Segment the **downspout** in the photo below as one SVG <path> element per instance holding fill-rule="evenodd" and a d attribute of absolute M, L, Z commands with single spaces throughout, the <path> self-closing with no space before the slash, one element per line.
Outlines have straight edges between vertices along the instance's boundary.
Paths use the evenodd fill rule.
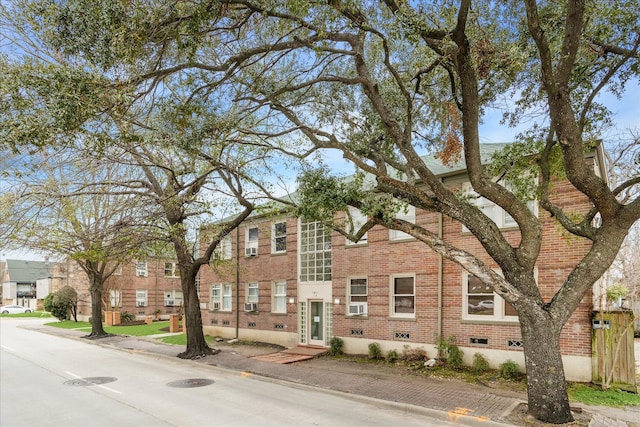
<path fill-rule="evenodd" d="M 155 280 L 155 304 L 154 315 L 157 315 L 157 319 L 161 318 L 160 317 L 157 313 L 159 312 L 159 302 L 158 297 L 159 285 L 158 280 L 159 280 L 158 276 L 159 262 L 157 256 L 157 254 L 155 254 L 156 258 Z"/>
<path fill-rule="evenodd" d="M 439 340 L 442 336 L 443 328 L 443 308 L 442 304 L 443 298 L 443 256 L 440 254 L 438 254 L 438 266 L 437 289 L 437 337 Z M 439 212 L 438 217 L 438 236 L 441 240 L 443 237 L 443 214 Z"/>
<path fill-rule="evenodd" d="M 240 234 L 239 227 L 236 227 L 236 279 L 236 310 L 235 335 L 235 339 L 239 339 L 239 298 L 240 276 L 240 244 L 239 246 L 240 238 Z"/>

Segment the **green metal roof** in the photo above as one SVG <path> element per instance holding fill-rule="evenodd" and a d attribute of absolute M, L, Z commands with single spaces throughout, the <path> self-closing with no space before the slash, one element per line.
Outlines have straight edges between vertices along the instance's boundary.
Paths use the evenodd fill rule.
<path fill-rule="evenodd" d="M 17 283 L 35 283 L 37 279 L 47 278 L 51 276 L 51 264 L 43 261 L 28 261 L 7 259 L 6 262 L 9 275 L 9 281 Z"/>

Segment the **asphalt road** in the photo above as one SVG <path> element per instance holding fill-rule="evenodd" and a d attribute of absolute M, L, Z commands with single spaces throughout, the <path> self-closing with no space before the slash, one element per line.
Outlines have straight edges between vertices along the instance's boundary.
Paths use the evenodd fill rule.
<path fill-rule="evenodd" d="M 44 322 L 39 319 L 0 318 L 0 423 L 1 427 L 94 426 L 199 426 L 379 426 L 400 425 L 408 427 L 443 426 L 442 420 L 435 420 L 416 413 L 376 406 L 375 401 L 369 402 L 319 390 L 260 380 L 252 376 L 182 360 L 126 352 L 28 330 L 19 326 L 27 322 Z"/>

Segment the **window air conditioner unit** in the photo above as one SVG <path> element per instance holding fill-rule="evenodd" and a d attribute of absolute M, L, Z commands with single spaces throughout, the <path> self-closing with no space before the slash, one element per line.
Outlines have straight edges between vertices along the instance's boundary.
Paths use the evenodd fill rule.
<path fill-rule="evenodd" d="M 247 312 L 253 312 L 257 311 L 258 307 L 257 308 L 257 303 L 245 303 L 244 306 L 244 311 Z"/>
<path fill-rule="evenodd" d="M 144 301 L 137 301 L 136 303 L 136 307 L 146 307 L 146 302 Z"/>
<path fill-rule="evenodd" d="M 219 311 L 221 307 L 221 303 L 219 302 L 213 302 L 212 305 L 212 310 L 217 311 L 218 309 Z"/>
<path fill-rule="evenodd" d="M 164 304 L 165 302 L 165 306 L 173 306 L 175 305 L 175 301 L 174 300 L 166 299 L 165 298 Z"/>
<path fill-rule="evenodd" d="M 366 304 L 362 303 L 357 303 L 355 304 L 349 304 L 349 308 L 348 306 L 350 316 L 351 315 L 362 315 L 366 314 Z"/>
<path fill-rule="evenodd" d="M 142 271 L 137 271 L 136 274 L 139 277 L 146 277 L 146 272 Z"/>
<path fill-rule="evenodd" d="M 250 257 L 257 256 L 258 254 L 258 248 L 256 247 L 247 247 L 249 248 L 245 248 L 245 256 Z"/>

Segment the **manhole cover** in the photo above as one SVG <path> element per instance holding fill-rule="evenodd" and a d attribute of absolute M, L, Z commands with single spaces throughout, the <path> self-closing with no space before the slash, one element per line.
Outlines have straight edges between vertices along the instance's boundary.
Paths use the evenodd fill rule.
<path fill-rule="evenodd" d="M 209 379 L 197 378 L 192 379 L 188 379 L 180 380 L 173 381 L 167 384 L 168 386 L 178 388 L 190 388 L 201 387 L 209 385 L 214 383 L 214 381 Z"/>
<path fill-rule="evenodd" d="M 104 384 L 116 381 L 118 379 L 114 377 L 89 377 L 85 378 L 80 378 L 66 381 L 64 384 L 74 386 L 88 386 Z"/>

